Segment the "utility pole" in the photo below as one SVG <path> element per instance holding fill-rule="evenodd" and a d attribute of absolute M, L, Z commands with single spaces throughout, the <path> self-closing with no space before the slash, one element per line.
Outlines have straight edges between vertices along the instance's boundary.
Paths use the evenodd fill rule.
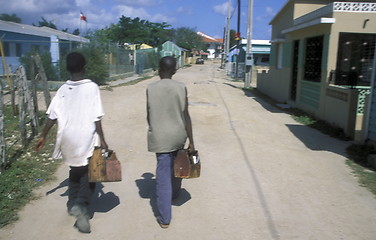
<path fill-rule="evenodd" d="M 221 65 L 220 68 L 223 69 L 224 67 L 224 63 L 226 54 L 225 51 L 224 47 L 226 40 L 226 27 L 224 27 L 223 38 L 222 53 L 221 61 Z"/>
<path fill-rule="evenodd" d="M 231 10 L 231 0 L 229 0 L 228 3 L 228 11 L 227 20 L 226 24 L 227 24 L 226 28 L 225 39 L 225 56 L 225 69 L 226 67 L 226 61 L 228 56 L 230 44 L 230 28 Z"/>
<path fill-rule="evenodd" d="M 244 87 L 249 89 L 252 78 L 252 69 L 254 62 L 253 63 L 252 43 L 252 28 L 253 8 L 253 0 L 248 0 L 248 19 L 247 38 L 246 56 L 245 63 L 246 70 L 245 79 L 245 83 Z"/>
<path fill-rule="evenodd" d="M 235 79 L 239 78 L 238 77 L 239 58 L 240 54 L 240 44 L 241 40 L 240 35 L 240 17 L 241 11 L 240 0 L 238 0 L 238 9 L 237 26 L 237 32 L 235 37 L 237 40 L 237 51 L 238 53 L 236 58 L 235 75 Z"/>

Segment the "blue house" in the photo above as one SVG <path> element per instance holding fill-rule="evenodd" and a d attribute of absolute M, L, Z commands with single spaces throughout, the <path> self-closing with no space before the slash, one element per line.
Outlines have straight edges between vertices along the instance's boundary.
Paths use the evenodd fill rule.
<path fill-rule="evenodd" d="M 185 63 L 186 55 L 187 50 L 184 49 L 180 47 L 171 41 L 166 41 L 166 42 L 162 44 L 161 57 L 168 56 L 172 56 L 176 58 L 177 60 L 177 68 L 179 68 L 183 67 Z"/>
<path fill-rule="evenodd" d="M 84 43 L 89 43 L 88 39 L 68 33 L 46 27 L 39 27 L 0 20 L 0 39 L 2 42 L 5 60 L 7 67 L 11 66 L 14 71 L 20 64 L 19 58 L 31 51 L 37 51 L 40 53 L 48 52 L 51 54 L 52 62 L 57 63 L 60 59 L 60 55 L 78 47 L 79 46 Z M 0 69 L 0 75 L 4 75 L 5 71 L 3 65 Z"/>
<path fill-rule="evenodd" d="M 238 77 L 244 78 L 245 66 L 245 60 L 247 43 L 247 39 L 242 39 L 240 45 L 240 49 L 238 49 L 236 45 L 230 48 L 229 52 L 227 56 L 227 62 L 226 67 L 228 75 L 235 77 L 235 69 L 236 59 L 239 58 Z M 269 67 L 269 59 L 271 48 L 271 44 L 269 40 L 251 40 L 251 49 L 253 56 L 253 66 L 256 68 L 260 68 Z"/>

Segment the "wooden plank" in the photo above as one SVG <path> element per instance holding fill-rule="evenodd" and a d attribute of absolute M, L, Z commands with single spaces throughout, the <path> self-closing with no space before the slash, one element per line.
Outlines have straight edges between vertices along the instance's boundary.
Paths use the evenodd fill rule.
<path fill-rule="evenodd" d="M 20 87 L 20 91 L 21 89 L 24 93 L 25 99 L 25 103 L 31 120 L 31 126 L 32 130 L 31 137 L 35 136 L 37 133 L 38 125 L 38 121 L 37 116 L 35 113 L 34 100 L 32 94 L 29 89 L 27 83 L 27 79 L 25 69 L 22 65 L 19 68 L 21 81 L 22 87 Z"/>
<path fill-rule="evenodd" d="M 44 68 L 39 55 L 38 54 L 33 56 L 35 62 L 38 70 L 38 72 L 42 82 L 43 90 L 45 99 L 46 107 L 50 106 L 51 98 L 49 90 L 47 76 L 46 76 Z"/>
<path fill-rule="evenodd" d="M 3 172 L 4 168 L 6 164 L 5 152 L 6 146 L 4 135 L 4 110 L 3 97 L 3 93 L 2 86 L 0 83 L 0 173 Z"/>
<path fill-rule="evenodd" d="M 17 79 L 18 85 L 18 98 L 19 118 L 19 122 L 21 141 L 23 146 L 26 146 L 27 144 L 27 140 L 26 121 L 26 110 L 25 97 L 23 89 L 23 84 L 20 70 L 19 68 L 16 72 Z"/>
<path fill-rule="evenodd" d="M 13 116 L 19 115 L 18 114 L 18 112 L 17 107 L 15 102 L 16 96 L 16 89 L 15 76 L 14 74 L 11 78 L 11 88 L 10 86 L 11 94 L 11 103 Z"/>

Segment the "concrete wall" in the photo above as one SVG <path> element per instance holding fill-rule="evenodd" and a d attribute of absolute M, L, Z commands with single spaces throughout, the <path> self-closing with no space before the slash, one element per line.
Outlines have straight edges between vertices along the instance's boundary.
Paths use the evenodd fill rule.
<path fill-rule="evenodd" d="M 285 69 L 283 69 L 276 71 L 271 71 L 270 69 L 268 73 L 258 73 L 257 76 L 257 89 L 259 90 L 268 96 L 274 99 L 279 102 L 286 103 L 288 96 L 290 83 L 289 81 L 290 71 Z"/>
<path fill-rule="evenodd" d="M 324 118 L 327 122 L 335 126 L 342 128 L 348 136 L 354 137 L 354 132 L 356 120 L 357 103 L 358 93 L 357 89 L 350 89 L 337 86 L 331 85 L 326 88 L 325 95 L 324 99 L 325 99 L 323 108 Z"/>
<path fill-rule="evenodd" d="M 332 0 L 318 0 L 310 1 L 309 5 L 308 3 L 307 5 L 307 0 L 297 0 L 295 5 L 294 12 L 294 18 L 297 18 L 310 12 L 314 11 L 327 5 L 333 2 Z"/>
<path fill-rule="evenodd" d="M 306 0 L 297 0 L 295 1 L 290 1 L 273 20 L 272 39 L 280 41 L 273 44 L 271 50 L 270 63 L 270 71 L 266 74 L 258 74 L 257 87 L 260 91 L 280 102 L 285 102 L 294 107 L 297 107 L 314 115 L 319 118 L 344 129 L 345 133 L 350 136 L 354 136 L 356 120 L 356 110 L 358 93 L 354 90 L 341 88 L 329 85 L 329 76 L 331 71 L 336 69 L 339 36 L 341 32 L 362 33 L 376 33 L 376 13 L 346 12 L 332 12 L 332 16 L 324 16 L 335 18 L 335 23 L 331 24 L 320 24 L 308 27 L 283 34 L 282 31 L 294 26 L 294 19 L 325 6 L 334 1 L 322 0 L 318 0 L 311 4 L 306 4 Z M 323 55 L 321 67 L 321 83 L 305 84 L 310 82 L 304 80 L 305 48 L 305 42 L 308 37 L 324 36 Z M 298 76 L 297 83 L 297 96 L 296 101 L 289 100 L 289 96 L 291 86 L 293 42 L 299 40 Z M 283 44 L 283 60 L 282 69 L 277 69 L 277 44 Z"/>

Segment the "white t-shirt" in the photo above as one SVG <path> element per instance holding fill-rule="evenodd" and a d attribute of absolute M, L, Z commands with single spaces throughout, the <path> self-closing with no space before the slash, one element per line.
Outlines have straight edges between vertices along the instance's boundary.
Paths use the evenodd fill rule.
<path fill-rule="evenodd" d="M 104 115 L 104 113 L 99 90 L 97 84 L 88 79 L 77 81 L 72 81 L 68 80 L 65 84 L 60 87 L 52 101 L 47 111 L 48 117 L 52 120 L 57 119 L 58 124 L 58 128 L 55 149 L 53 154 L 53 158 L 63 158 L 66 163 L 70 166 L 84 166 L 88 164 L 88 158 L 92 156 L 93 150 L 98 138 L 96 131 L 95 122 L 101 120 Z"/>

